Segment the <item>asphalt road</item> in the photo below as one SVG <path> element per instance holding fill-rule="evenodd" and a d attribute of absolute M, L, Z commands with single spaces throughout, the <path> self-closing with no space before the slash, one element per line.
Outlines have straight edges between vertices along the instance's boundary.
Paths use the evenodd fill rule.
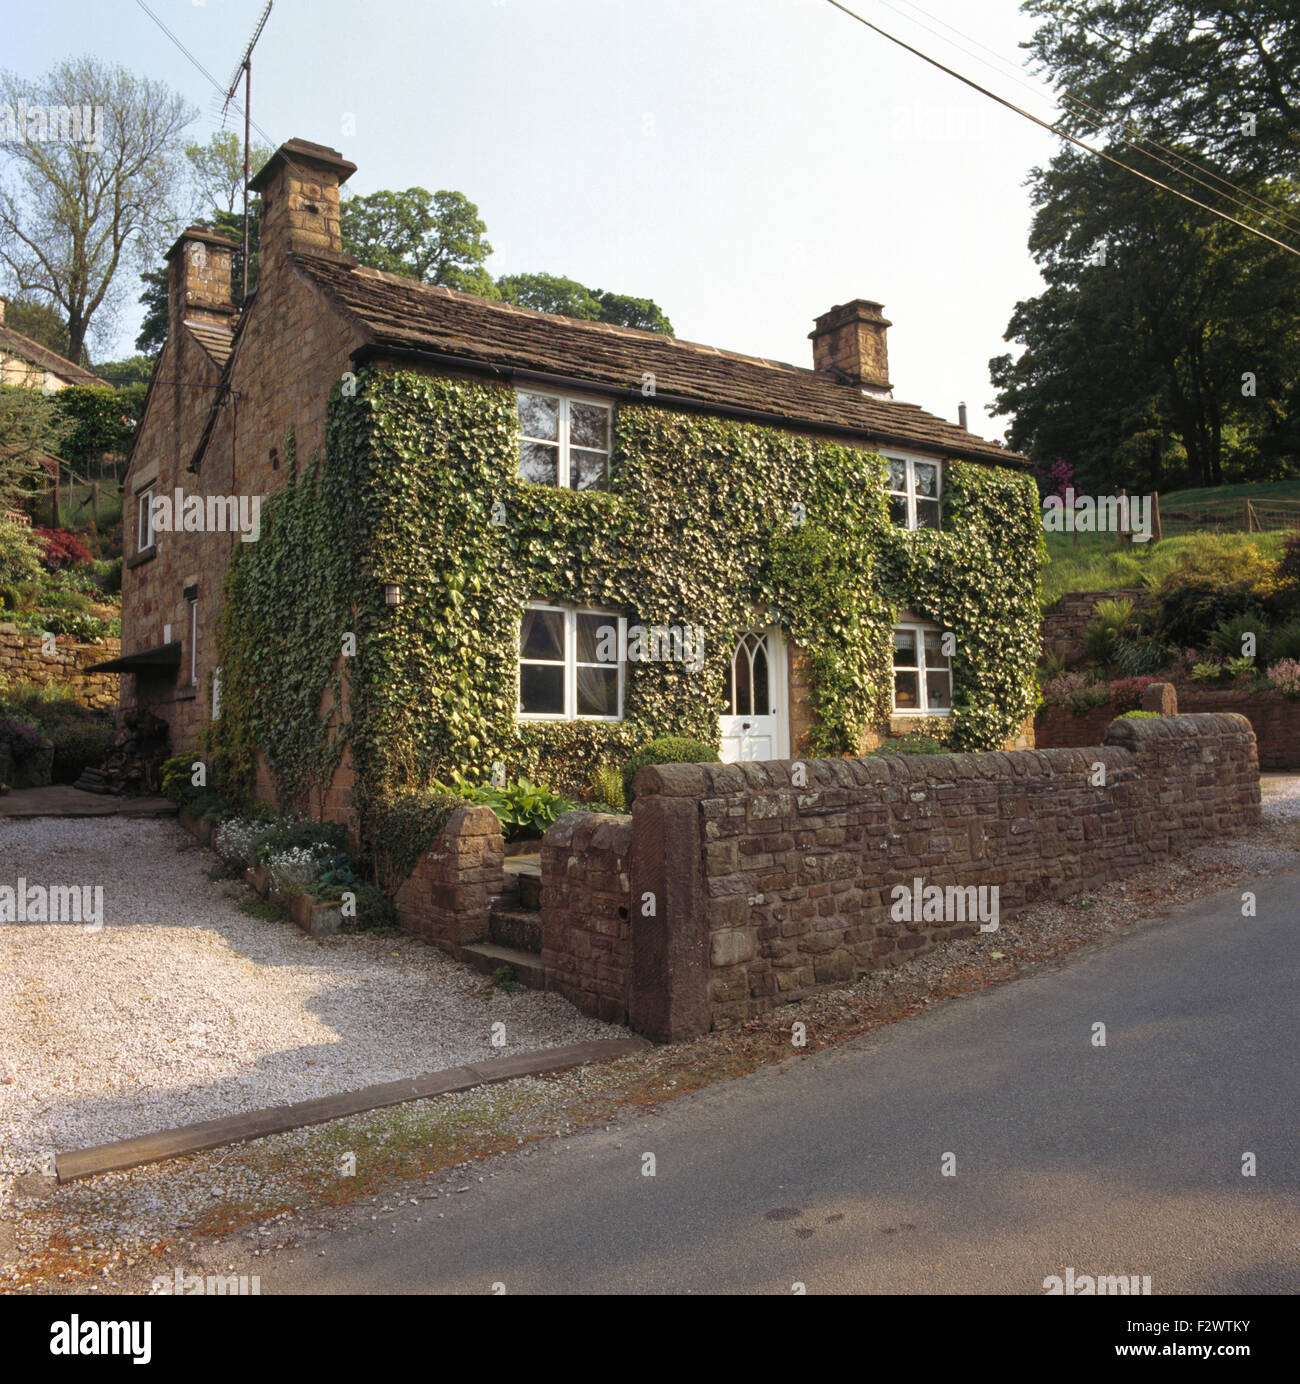
<path fill-rule="evenodd" d="M 1042 1293 L 1048 1274 L 1150 1275 L 1152 1294 L 1300 1292 L 1300 1165 L 1297 1143 L 1300 874 L 1257 881 L 1258 917 L 1241 918 L 1240 889 L 1202 901 L 1127 938 L 1078 954 L 1062 968 L 947 1004 L 838 1049 L 698 1092 L 606 1132 L 575 1136 L 541 1152 L 496 1163 L 497 1176 L 465 1193 L 341 1231 L 295 1251 L 246 1261 L 240 1271 L 260 1274 L 263 1293 L 378 1293 L 548 1293 L 791 1293 L 801 1282 L 809 1293 Z M 1257 1176 L 1241 1175 L 1247 1152 L 1255 1154 Z M 955 1155 L 956 1176 L 942 1176 L 943 1155 Z M 1095 1023 L 1106 1024 L 1105 1047 L 1093 1046 Z M 654 1177 L 642 1173 L 645 1153 L 654 1154 Z"/>

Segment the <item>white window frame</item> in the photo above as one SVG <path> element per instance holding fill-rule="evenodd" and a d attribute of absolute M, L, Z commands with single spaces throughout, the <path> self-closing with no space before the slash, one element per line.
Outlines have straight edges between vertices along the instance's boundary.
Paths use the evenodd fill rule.
<path fill-rule="evenodd" d="M 525 712 L 520 705 L 521 683 L 520 671 L 525 664 L 556 667 L 557 661 L 523 659 L 520 638 L 522 631 L 522 611 L 516 641 L 516 717 L 524 721 L 561 721 L 588 720 L 614 723 L 623 720 L 626 673 L 626 616 L 600 608 L 571 606 L 529 601 L 523 609 L 556 612 L 564 615 L 564 709 L 563 713 Z M 596 616 L 613 622 L 617 632 L 617 698 L 618 714 L 612 717 L 577 713 L 577 667 L 608 667 L 608 664 L 580 663 L 576 660 L 576 642 L 577 619 L 579 615 Z"/>
<path fill-rule="evenodd" d="M 886 495 L 892 497 L 905 497 L 907 506 L 907 516 L 906 531 L 918 530 L 917 515 L 917 496 L 915 470 L 917 464 L 934 465 L 937 470 L 937 491 L 935 497 L 923 497 L 937 501 L 939 508 L 939 527 L 936 531 L 943 531 L 944 464 L 941 458 L 891 449 L 881 454 L 887 461 L 902 462 L 905 466 L 905 491 L 890 489 L 888 473 L 886 477 Z"/>
<path fill-rule="evenodd" d="M 910 621 L 902 621 L 895 625 L 891 633 L 891 706 L 893 715 L 898 716 L 934 717 L 951 715 L 952 707 L 930 709 L 928 699 L 927 667 L 925 661 L 925 635 L 938 633 L 942 639 L 943 632 L 935 624 Z M 896 703 L 896 672 L 917 672 L 920 707 L 899 707 Z M 898 665 L 893 662 L 893 633 L 910 632 L 916 636 L 917 665 Z M 949 655 L 948 668 L 931 670 L 935 672 L 947 672 L 949 680 L 949 700 L 951 704 L 953 688 L 952 673 L 952 659 Z"/>
<path fill-rule="evenodd" d="M 190 683 L 191 687 L 197 687 L 199 682 L 197 656 L 198 612 L 198 602 L 197 597 L 189 602 L 190 606 Z"/>
<path fill-rule="evenodd" d="M 143 552 L 154 545 L 155 539 L 152 514 L 152 501 L 155 488 L 151 485 L 137 495 L 137 552 Z"/>
<path fill-rule="evenodd" d="M 522 385 L 516 388 L 517 402 L 519 395 L 528 394 L 557 400 L 560 405 L 556 439 L 534 438 L 523 433 L 522 420 L 519 420 L 518 443 L 530 442 L 557 448 L 557 478 L 555 489 L 571 489 L 569 407 L 574 403 L 604 409 L 608 417 L 607 448 L 581 447 L 577 449 L 592 452 L 603 451 L 605 456 L 605 474 L 601 485 L 590 489 L 609 489 L 613 437 L 614 405 L 609 400 L 598 397 L 550 390 L 542 387 L 527 388 Z M 529 484 L 546 484 L 545 482 L 527 481 L 516 469 L 517 478 Z"/>

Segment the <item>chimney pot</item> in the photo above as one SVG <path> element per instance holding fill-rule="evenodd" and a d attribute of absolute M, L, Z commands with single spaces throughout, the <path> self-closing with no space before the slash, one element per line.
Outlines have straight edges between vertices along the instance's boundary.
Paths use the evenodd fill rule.
<path fill-rule="evenodd" d="M 892 386 L 889 380 L 886 333 L 891 323 L 882 316 L 882 303 L 858 299 L 835 307 L 815 319 L 815 328 L 808 336 L 813 343 L 814 370 L 860 388 L 875 397 L 892 398 Z"/>
<path fill-rule="evenodd" d="M 968 430 L 968 425 L 967 404 L 963 400 L 958 407 L 958 416 L 959 426 L 964 430 Z"/>

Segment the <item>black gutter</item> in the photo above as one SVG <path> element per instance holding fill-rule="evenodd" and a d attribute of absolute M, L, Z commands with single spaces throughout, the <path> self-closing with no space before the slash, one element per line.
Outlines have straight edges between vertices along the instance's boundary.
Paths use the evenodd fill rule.
<path fill-rule="evenodd" d="M 373 342 L 364 344 L 350 352 L 350 358 L 358 367 L 374 359 L 406 360 L 488 375 L 506 381 L 516 380 L 583 392 L 611 394 L 620 399 L 647 402 L 638 388 L 519 368 L 498 366 L 489 362 L 415 348 L 388 346 Z M 931 449 L 951 457 L 997 464 L 994 459 L 947 443 L 919 441 L 879 431 L 854 430 L 843 426 L 793 419 L 787 416 L 656 392 L 648 401 L 687 411 L 725 416 L 785 429 L 801 429 L 847 439 L 877 441 L 906 450 Z M 1011 460 L 1018 455 L 1007 451 L 1004 464 L 1023 468 L 1029 464 L 1028 459 Z"/>

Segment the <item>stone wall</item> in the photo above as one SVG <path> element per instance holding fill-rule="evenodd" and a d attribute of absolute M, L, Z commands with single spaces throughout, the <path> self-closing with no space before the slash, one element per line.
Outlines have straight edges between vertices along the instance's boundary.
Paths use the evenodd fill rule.
<path fill-rule="evenodd" d="M 1084 658 L 1082 638 L 1085 630 L 1095 617 L 1096 606 L 1102 601 L 1126 599 L 1133 602 L 1135 609 L 1140 609 L 1146 593 L 1140 589 L 1123 588 L 1104 591 L 1067 593 L 1062 596 L 1054 609 L 1044 617 L 1041 627 L 1040 645 L 1043 650 L 1057 650 L 1063 652 L 1068 664 Z"/>
<path fill-rule="evenodd" d="M 1300 770 L 1300 703 L 1290 701 L 1275 692 L 1253 693 L 1229 689 L 1213 690 L 1191 686 L 1178 687 L 1178 709 L 1185 713 L 1236 713 L 1246 718 L 1255 733 L 1259 767 L 1264 772 Z M 1043 707 L 1035 721 L 1036 742 L 1041 749 L 1082 746 L 1096 744 L 1113 714 L 1109 707 L 1093 708 L 1079 716 L 1064 707 Z"/>
<path fill-rule="evenodd" d="M 491 901 L 504 891 L 504 841 L 497 816 L 489 807 L 473 806 L 457 809 L 418 861 L 412 873 L 394 896 L 398 920 L 401 928 L 449 951 L 487 936 Z"/>
<path fill-rule="evenodd" d="M 631 962 L 631 931 L 629 881 L 632 817 L 574 812 L 561 815 L 546 834 L 542 847 L 542 934 L 541 959 L 548 989 L 556 990 L 585 1013 L 610 1022 L 626 1023 Z"/>
<path fill-rule="evenodd" d="M 975 934 L 977 921 L 901 922 L 892 918 L 893 888 L 899 884 L 998 887 L 1001 923 L 1030 902 L 1063 896 L 1247 827 L 1259 820 L 1258 766 L 1253 733 L 1243 717 L 1225 714 L 1114 721 L 1100 744 L 1081 749 L 806 761 L 796 783 L 793 763 L 650 766 L 638 775 L 631 827 L 627 1012 L 632 1026 L 662 1041 L 688 1037 L 747 1017 L 929 949 L 943 939 Z M 543 860 L 543 929 L 555 957 L 575 949 L 567 934 L 591 934 L 595 919 L 580 916 L 584 899 L 608 911 L 607 884 L 585 893 L 582 854 L 569 849 L 582 824 L 568 818 Z M 562 888 L 546 878 L 563 866 Z M 595 990 L 610 1005 L 608 988 Z"/>
<path fill-rule="evenodd" d="M 41 636 L 20 629 L 12 623 L 0 623 L 0 682 L 46 685 L 55 682 L 69 685 L 80 703 L 94 709 L 116 710 L 119 698 L 120 676 L 115 674 L 87 674 L 81 671 L 86 666 L 115 658 L 120 654 L 120 641 L 111 637 L 99 644 L 56 643 L 54 655 L 47 656 L 43 653 Z"/>

